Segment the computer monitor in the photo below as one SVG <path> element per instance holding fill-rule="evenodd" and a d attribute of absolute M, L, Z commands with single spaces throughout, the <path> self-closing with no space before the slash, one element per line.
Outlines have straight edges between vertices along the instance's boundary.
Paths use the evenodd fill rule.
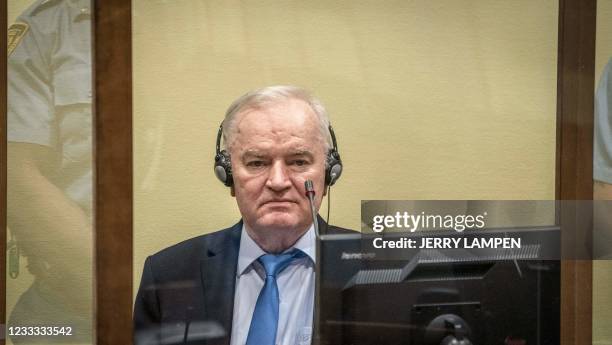
<path fill-rule="evenodd" d="M 426 249 L 405 250 L 377 249 L 371 244 L 376 235 L 346 234 L 323 235 L 319 244 L 321 265 L 318 274 L 318 306 L 315 341 L 322 345 L 350 344 L 357 345 L 413 345 L 446 344 L 503 345 L 559 344 L 560 284 L 560 265 L 551 252 L 559 248 L 560 235 L 558 226 L 533 228 L 482 230 L 472 233 L 466 231 L 461 237 L 493 238 L 503 236 L 521 239 L 521 248 L 510 250 L 472 250 L 460 249 L 438 250 Z M 386 237 L 409 237 L 419 241 L 424 237 L 444 237 L 452 234 L 394 234 Z"/>

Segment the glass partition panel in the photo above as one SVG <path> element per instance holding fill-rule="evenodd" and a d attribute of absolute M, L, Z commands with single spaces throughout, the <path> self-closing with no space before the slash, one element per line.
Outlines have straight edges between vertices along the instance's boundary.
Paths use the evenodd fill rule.
<path fill-rule="evenodd" d="M 247 198 L 244 179 L 231 189 L 219 182 L 213 169 L 219 128 L 231 103 L 248 91 L 271 85 L 298 85 L 311 91 L 326 105 L 344 167 L 341 177 L 324 198 L 322 168 L 315 175 L 315 204 L 322 203 L 319 214 L 333 225 L 359 230 L 361 200 L 542 200 L 555 199 L 555 180 L 558 1 L 417 1 L 401 2 L 255 1 L 161 1 L 133 0 L 134 126 L 134 280 L 137 305 L 137 316 L 143 328 L 163 316 L 138 313 L 139 308 L 150 308 L 152 283 L 158 282 L 161 264 L 166 273 L 175 272 L 164 296 L 182 298 L 186 307 L 169 317 L 184 323 L 162 332 L 183 336 L 187 325 L 213 304 L 218 323 L 202 325 L 216 337 L 246 337 L 247 328 L 230 327 L 239 317 L 234 297 L 235 275 L 237 260 L 232 251 L 224 251 L 223 261 L 210 266 L 217 252 L 211 247 L 198 247 L 196 265 L 188 269 L 173 260 L 190 251 L 193 240 L 146 260 L 150 255 L 179 242 L 237 224 L 233 231 L 241 233 L 241 218 L 249 222 L 249 209 L 258 207 L 256 200 Z M 522 219 L 531 225 L 554 224 L 554 207 Z M 267 161 L 237 159 L 235 153 L 230 165 L 238 175 L 241 167 L 267 167 Z M 261 120 L 240 129 L 270 128 L 270 123 Z M 499 204 L 469 204 L 474 212 Z M 303 193 L 303 179 L 286 188 Z M 240 130 L 226 125 L 226 139 Z M 296 336 L 311 339 L 306 325 Z M 499 226 L 507 225 L 506 217 L 493 220 Z M 278 141 L 266 149 L 279 148 L 287 141 Z M 206 273 L 215 276 L 215 281 L 203 278 Z M 216 292 L 202 296 L 198 289 Z M 221 164 L 219 174 L 228 173 Z M 200 238 L 208 244 L 213 237 Z M 514 214 L 513 209 L 498 214 Z"/>
<path fill-rule="evenodd" d="M 612 200 L 612 1 L 597 1 L 597 16 L 595 78 L 595 93 L 594 174 L 594 199 L 601 200 Z M 612 330 L 609 326 L 609 320 L 612 315 L 612 298 L 609 287 L 612 282 L 612 262 L 608 260 L 595 260 L 593 266 L 593 344 L 612 344 Z M 610 217 L 610 207 L 604 207 L 600 205 L 609 205 L 610 201 L 595 203 L 596 207 L 594 216 L 595 230 L 593 235 L 595 244 L 603 242 L 609 245 L 609 240 L 612 229 L 612 221 Z"/>
<path fill-rule="evenodd" d="M 92 203 L 92 80 L 91 45 L 92 5 L 89 0 L 46 1 L 9 0 L 8 56 L 7 175 L 7 218 L 9 230 L 7 264 L 7 344 L 92 344 L 93 309 L 92 304 Z"/>

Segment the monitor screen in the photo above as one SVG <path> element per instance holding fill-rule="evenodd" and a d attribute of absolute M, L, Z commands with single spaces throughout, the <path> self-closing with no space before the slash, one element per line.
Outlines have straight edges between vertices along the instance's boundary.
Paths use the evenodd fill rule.
<path fill-rule="evenodd" d="M 559 261 L 548 255 L 542 243 L 558 248 L 560 234 L 557 227 L 512 229 L 478 232 L 478 238 L 506 236 L 521 239 L 521 248 L 512 250 L 458 249 L 423 249 L 392 251 L 375 248 L 372 244 L 377 235 L 348 234 L 342 235 L 323 235 L 319 244 L 321 264 L 318 278 L 317 327 L 315 337 L 320 344 L 384 345 L 417 344 L 471 344 L 478 345 L 511 344 L 559 344 L 560 272 Z M 398 240 L 407 236 L 419 242 L 426 234 L 394 234 Z M 444 238 L 451 235 L 436 235 L 427 234 L 427 238 Z M 463 237 L 477 236 L 465 232 Z"/>

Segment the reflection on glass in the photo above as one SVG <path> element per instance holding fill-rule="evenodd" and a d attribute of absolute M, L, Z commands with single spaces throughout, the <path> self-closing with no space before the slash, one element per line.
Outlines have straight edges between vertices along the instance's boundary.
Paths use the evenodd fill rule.
<path fill-rule="evenodd" d="M 600 260 L 594 262 L 593 269 L 593 334 L 594 344 L 608 344 L 612 338 L 609 326 L 609 318 L 612 313 L 612 302 L 609 291 L 609 286 L 612 280 L 611 270 L 612 266 L 609 260 L 612 256 L 612 202 L 594 202 L 593 227 L 593 240 L 594 258 Z M 612 58 L 610 58 L 599 78 L 595 96 L 595 100 L 593 176 L 594 181 L 593 198 L 597 200 L 612 200 L 612 67 Z"/>
<path fill-rule="evenodd" d="M 35 2 L 17 18 L 8 31 L 8 210 L 8 222 L 10 237 L 8 264 L 9 268 L 8 329 L 9 343 L 20 344 L 72 343 L 91 343 L 92 321 L 92 152 L 91 4 L 88 0 L 44 1 Z"/>
<path fill-rule="evenodd" d="M 612 57 L 605 68 L 600 78 L 595 97 L 594 148 L 594 161 L 593 168 L 594 188 L 594 199 L 605 200 L 612 200 L 612 85 Z M 609 245 L 612 240 L 612 235 L 609 230 L 612 229 L 612 213 L 609 208 L 603 207 L 607 203 L 595 203 L 600 206 L 594 209 L 594 243 L 595 257 L 600 258 L 608 258 L 612 257 L 612 250 Z"/>
<path fill-rule="evenodd" d="M 133 1 L 134 64 L 135 230 L 134 282 L 141 281 L 142 267 L 160 267 L 158 260 L 146 257 L 174 243 L 234 224 L 239 214 L 229 191 L 216 182 L 211 167 L 214 156 L 201 153 L 212 149 L 221 115 L 232 99 L 250 89 L 273 84 L 305 85 L 328 102 L 346 169 L 332 193 L 331 223 L 348 228 L 359 228 L 359 200 L 446 199 L 554 199 L 555 125 L 558 0 L 495 2 L 480 0 L 467 3 L 454 1 L 357 2 L 333 3 L 323 1 L 297 2 L 276 1 L 260 2 Z M 200 290 L 201 278 L 215 290 L 231 291 L 236 278 L 215 279 L 236 267 L 232 260 L 220 260 L 217 270 L 186 270 L 190 278 L 162 286 L 170 291 Z M 554 213 L 532 208 L 519 217 L 513 209 L 504 210 L 497 206 L 491 225 L 540 222 L 540 214 L 554 219 Z M 166 314 L 171 319 L 196 320 L 203 310 L 201 300 L 191 299 L 193 308 Z M 452 214 L 490 209 L 489 205 L 460 203 L 437 211 Z M 159 331 L 184 339 L 186 324 L 172 323 Z M 227 315 L 222 324 L 231 326 L 235 308 L 215 300 L 215 305 L 225 305 L 215 316 Z M 142 280 L 145 287 L 153 275 L 158 285 L 161 277 L 145 268 Z M 188 306 L 191 294 L 164 294 L 179 299 Z M 155 303 L 155 290 L 143 289 L 146 300 Z M 156 307 L 146 316 L 159 320 Z M 547 324 L 558 325 L 556 319 L 543 319 Z M 428 205 L 414 205 L 421 213 Z M 379 289 L 389 296 L 397 296 L 389 290 Z M 505 278 L 495 282 L 511 286 Z M 201 299 L 201 291 L 192 294 Z"/>
<path fill-rule="evenodd" d="M 594 179 L 599 182 L 608 184 L 612 184 L 612 118 L 611 114 L 612 106 L 612 57 L 605 68 L 599 80 L 599 84 L 596 91 L 595 102 L 595 124 L 594 147 Z"/>
<path fill-rule="evenodd" d="M 598 200 L 612 200 L 612 71 L 612 1 L 597 1 L 597 9 L 595 65 L 595 83 L 596 91 L 594 107 L 595 111 L 594 126 L 594 153 L 593 176 L 594 180 L 593 199 Z M 612 202 L 608 201 L 594 202 L 593 238 L 594 259 L 600 259 L 593 262 L 593 344 L 612 344 L 612 329 L 609 324 L 612 316 L 612 295 L 609 290 L 612 283 L 612 252 Z"/>

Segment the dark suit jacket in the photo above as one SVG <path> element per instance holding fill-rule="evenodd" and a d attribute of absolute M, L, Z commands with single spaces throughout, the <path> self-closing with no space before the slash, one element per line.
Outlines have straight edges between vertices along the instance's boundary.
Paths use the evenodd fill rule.
<path fill-rule="evenodd" d="M 147 258 L 145 263 L 141 281 L 134 308 L 134 337 L 136 345 L 153 344 L 230 344 L 236 274 L 242 224 L 242 220 L 232 227 L 185 241 L 165 249 Z M 329 233 L 349 232 L 350 230 L 329 226 Z M 320 229 L 325 229 L 326 223 L 319 217 Z"/>

